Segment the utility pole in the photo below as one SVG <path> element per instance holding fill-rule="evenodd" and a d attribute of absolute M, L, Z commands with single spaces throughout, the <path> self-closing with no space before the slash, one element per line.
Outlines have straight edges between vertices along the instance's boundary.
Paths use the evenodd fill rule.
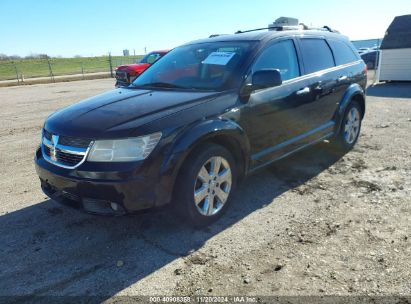
<path fill-rule="evenodd" d="M 147 47 L 144 47 L 144 54 L 148 53 L 147 52 Z"/>

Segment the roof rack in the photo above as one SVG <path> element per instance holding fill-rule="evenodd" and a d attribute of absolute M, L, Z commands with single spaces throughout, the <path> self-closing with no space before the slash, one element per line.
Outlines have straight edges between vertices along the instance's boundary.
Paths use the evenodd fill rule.
<path fill-rule="evenodd" d="M 339 31 L 335 30 L 334 30 L 328 26 L 324 26 L 320 28 L 310 27 L 309 27 L 302 23 L 301 23 L 297 26 L 272 26 L 242 31 L 243 30 L 239 30 L 234 34 L 238 34 L 251 32 L 263 30 L 285 31 L 288 30 L 315 30 L 331 32 L 336 33 L 340 33 Z"/>
<path fill-rule="evenodd" d="M 260 28 L 248 30 L 243 30 L 245 31 L 239 30 L 236 32 L 234 33 L 237 34 L 251 32 L 263 30 L 268 30 L 275 29 L 279 28 L 278 29 L 281 27 L 263 27 L 265 28 Z"/>
<path fill-rule="evenodd" d="M 325 26 L 322 28 L 315 28 L 309 27 L 303 23 L 299 23 L 299 21 L 297 18 L 287 17 L 279 17 L 272 23 L 268 25 L 268 27 L 254 29 L 242 31 L 240 30 L 235 33 L 236 34 L 244 33 L 263 30 L 285 31 L 286 30 L 319 30 L 339 33 L 338 31 L 332 30 L 329 26 Z"/>
<path fill-rule="evenodd" d="M 207 38 L 212 38 L 220 36 L 226 35 L 228 34 L 212 34 Z"/>

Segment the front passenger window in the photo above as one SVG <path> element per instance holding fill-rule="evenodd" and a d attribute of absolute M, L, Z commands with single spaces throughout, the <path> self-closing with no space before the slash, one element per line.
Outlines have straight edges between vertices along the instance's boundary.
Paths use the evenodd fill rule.
<path fill-rule="evenodd" d="M 283 40 L 272 45 L 265 49 L 257 59 L 252 68 L 253 73 L 256 71 L 264 69 L 277 69 L 280 71 L 283 81 L 298 77 L 300 75 L 298 61 L 294 44 L 292 40 Z"/>

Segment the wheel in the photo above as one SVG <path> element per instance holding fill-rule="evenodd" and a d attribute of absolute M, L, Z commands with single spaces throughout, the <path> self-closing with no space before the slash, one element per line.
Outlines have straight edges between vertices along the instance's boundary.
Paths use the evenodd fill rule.
<path fill-rule="evenodd" d="M 230 152 L 222 146 L 210 143 L 200 146 L 192 152 L 183 165 L 181 173 L 178 178 L 176 192 L 176 201 L 179 213 L 192 225 L 196 227 L 201 227 L 206 226 L 214 222 L 223 215 L 229 205 L 231 196 L 236 187 L 237 179 L 237 174 L 234 160 Z"/>
<path fill-rule="evenodd" d="M 334 146 L 345 152 L 351 150 L 356 143 L 358 139 L 360 133 L 362 118 L 362 110 L 358 102 L 352 101 L 348 106 L 344 114 L 341 128 L 334 141 Z"/>

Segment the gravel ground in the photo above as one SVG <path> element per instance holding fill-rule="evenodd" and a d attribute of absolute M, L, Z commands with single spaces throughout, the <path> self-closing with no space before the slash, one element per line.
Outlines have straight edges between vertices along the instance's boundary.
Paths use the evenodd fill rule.
<path fill-rule="evenodd" d="M 411 142 L 411 84 L 383 84 L 369 89 L 366 114 L 360 139 L 354 150 L 343 156 L 335 154 L 325 142 L 250 176 L 235 195 L 232 208 L 217 224 L 202 230 L 194 230 L 170 216 L 168 209 L 119 218 L 98 217 L 81 213 L 48 200 L 41 190 L 31 159 L 40 140 L 40 132 L 44 119 L 55 110 L 87 97 L 113 88 L 113 79 L 5 88 L 0 88 L 0 178 L 0 295 L 99 295 L 106 299 L 119 295 L 292 295 L 404 295 L 411 296 Z"/>

